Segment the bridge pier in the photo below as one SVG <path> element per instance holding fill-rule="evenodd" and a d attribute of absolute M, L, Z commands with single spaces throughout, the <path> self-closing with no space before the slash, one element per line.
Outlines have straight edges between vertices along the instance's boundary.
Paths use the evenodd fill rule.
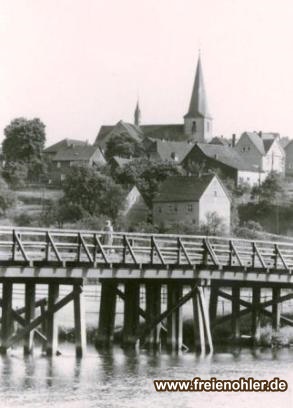
<path fill-rule="evenodd" d="M 280 328 L 281 308 L 281 303 L 278 301 L 280 297 L 281 291 L 282 290 L 278 287 L 273 287 L 272 290 L 272 302 L 273 300 L 272 309 L 272 327 L 273 331 L 278 332 Z"/>
<path fill-rule="evenodd" d="M 74 285 L 74 300 L 73 298 L 74 306 L 74 323 L 75 338 L 76 356 L 81 357 L 85 354 L 86 350 L 86 326 L 85 317 L 84 298 L 84 294 L 82 288 L 78 285 Z"/>
<path fill-rule="evenodd" d="M 127 348 L 132 348 L 136 346 L 138 342 L 138 333 L 140 310 L 140 284 L 136 281 L 130 281 L 125 283 L 124 300 L 124 317 L 123 334 L 122 338 L 123 346 Z"/>
<path fill-rule="evenodd" d="M 218 286 L 211 286 L 210 289 L 209 311 L 210 324 L 211 323 L 212 325 L 215 321 L 217 316 L 218 300 L 218 294 L 219 290 Z"/>
<path fill-rule="evenodd" d="M 29 283 L 25 284 L 25 325 L 29 325 L 30 323 L 35 317 L 36 286 L 34 283 Z M 32 330 L 25 334 L 24 339 L 24 354 L 27 355 L 31 354 L 33 352 L 34 334 L 34 330 Z"/>
<path fill-rule="evenodd" d="M 152 322 L 160 315 L 161 311 L 161 284 L 156 282 L 148 282 L 145 284 L 146 300 L 146 326 L 152 325 Z M 146 344 L 147 348 L 152 349 L 159 349 L 161 345 L 160 333 L 161 327 L 161 323 L 157 323 L 152 329 L 148 335 L 146 339 Z"/>
<path fill-rule="evenodd" d="M 47 343 L 46 352 L 47 356 L 52 356 L 56 354 L 58 346 L 58 325 L 54 311 L 54 307 L 57 302 L 59 295 L 59 283 L 50 283 L 48 289 L 48 315 L 46 324 L 47 334 Z"/>
<path fill-rule="evenodd" d="M 13 285 L 12 281 L 5 281 L 2 285 L 2 314 L 1 337 L 1 341 L 0 354 L 6 354 L 9 346 L 8 341 L 11 334 L 13 330 L 12 305 L 13 291 Z"/>
<path fill-rule="evenodd" d="M 252 334 L 253 342 L 257 343 L 260 339 L 260 308 L 261 292 L 261 288 L 259 287 L 253 287 L 252 290 Z"/>
<path fill-rule="evenodd" d="M 232 289 L 232 318 L 231 322 L 232 326 L 232 337 L 235 342 L 239 341 L 240 337 L 240 287 L 238 286 L 233 286 Z"/>
<path fill-rule="evenodd" d="M 182 347 L 183 339 L 183 327 L 182 310 L 182 306 L 174 310 L 167 318 L 167 349 L 170 351 L 180 351 Z M 177 304 L 182 296 L 183 290 L 182 285 L 175 282 L 172 282 L 167 285 L 167 309 L 170 309 Z"/>
<path fill-rule="evenodd" d="M 104 280 L 101 285 L 100 309 L 99 316 L 99 323 L 97 337 L 96 342 L 97 346 L 102 347 L 108 347 L 112 343 L 114 336 L 115 313 L 116 307 L 116 299 L 117 283 L 110 280 L 108 281 Z"/>

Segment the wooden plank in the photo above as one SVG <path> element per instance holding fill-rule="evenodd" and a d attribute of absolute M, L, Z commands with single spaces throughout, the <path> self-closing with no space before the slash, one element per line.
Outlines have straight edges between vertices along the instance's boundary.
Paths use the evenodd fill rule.
<path fill-rule="evenodd" d="M 74 285 L 74 300 L 73 298 L 74 306 L 74 324 L 75 340 L 76 356 L 81 357 L 85 354 L 86 350 L 86 331 L 85 312 L 83 294 L 83 289 L 81 285 Z"/>
<path fill-rule="evenodd" d="M 36 289 L 36 285 L 33 283 L 27 283 L 25 286 L 25 326 L 30 324 L 30 322 L 34 319 L 35 315 L 35 303 Z M 24 354 L 27 355 L 31 354 L 33 352 L 34 336 L 34 332 L 33 330 L 29 332 L 24 336 Z"/>
<path fill-rule="evenodd" d="M 25 261 L 29 262 L 29 258 L 28 258 L 23 246 L 23 245 L 20 239 L 20 235 L 14 230 L 13 231 L 13 238 L 16 242 L 20 250 Z"/>
<path fill-rule="evenodd" d="M 193 265 L 192 264 L 191 260 L 183 243 L 180 237 L 178 238 L 179 248 L 181 248 L 184 254 L 189 265 Z"/>
<path fill-rule="evenodd" d="M 234 253 L 239 264 L 239 266 L 243 267 L 244 266 L 240 256 L 236 247 L 235 246 L 234 242 L 231 239 L 230 244 L 231 255 L 232 254 Z M 232 266 L 232 263 L 230 263 L 230 266 Z"/>
<path fill-rule="evenodd" d="M 283 255 L 280 250 L 279 246 L 276 243 L 275 245 L 275 249 L 276 253 L 280 258 L 283 264 L 285 269 L 288 271 L 290 270 L 290 269 L 287 264 L 283 256 Z M 275 266 L 275 269 L 277 269 L 277 263 Z M 276 258 L 276 263 L 277 261 L 277 256 Z"/>
<path fill-rule="evenodd" d="M 215 266 L 219 266 L 220 264 L 216 254 L 213 249 L 211 245 L 209 240 L 205 238 L 203 241 L 205 248 L 210 256 Z"/>
<path fill-rule="evenodd" d="M 89 261 L 89 262 L 93 263 L 93 258 L 89 251 L 86 243 L 82 235 L 79 232 L 79 238 L 81 245 L 83 248 L 86 254 Z M 79 257 L 81 255 L 80 253 Z"/>
<path fill-rule="evenodd" d="M 253 245 L 254 251 L 256 254 L 261 264 L 264 269 L 267 269 L 267 266 L 260 252 L 260 251 L 255 242 L 253 242 Z M 253 266 L 255 266 L 254 264 Z"/>
<path fill-rule="evenodd" d="M 108 264 L 110 263 L 108 259 L 107 255 L 105 251 L 97 234 L 94 234 L 95 244 L 96 245 L 95 252 L 94 261 L 96 261 L 96 253 L 97 253 L 96 249 L 98 248 L 106 264 Z"/>
<path fill-rule="evenodd" d="M 152 243 L 152 248 L 154 248 L 155 249 L 160 260 L 163 265 L 166 265 L 165 259 L 164 258 L 160 251 L 160 250 L 153 236 L 151 237 Z M 152 263 L 154 263 L 154 255 L 152 252 Z"/>
<path fill-rule="evenodd" d="M 125 250 L 127 246 L 127 250 L 128 249 L 135 264 L 138 264 L 139 263 L 130 244 L 130 243 L 126 235 L 124 237 L 124 242 Z M 126 256 L 126 252 L 124 256 L 125 258 Z M 126 259 L 123 261 L 126 262 Z"/>
<path fill-rule="evenodd" d="M 49 243 L 50 243 L 52 247 L 56 257 L 59 262 L 62 262 L 62 259 L 52 237 L 50 233 L 48 231 L 48 237 Z"/>

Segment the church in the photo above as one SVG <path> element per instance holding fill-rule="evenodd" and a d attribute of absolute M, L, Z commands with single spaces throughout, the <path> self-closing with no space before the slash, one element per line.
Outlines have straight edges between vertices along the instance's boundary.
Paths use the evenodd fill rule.
<path fill-rule="evenodd" d="M 157 124 L 143 125 L 141 122 L 141 111 L 138 102 L 134 113 L 134 123 L 128 123 L 121 120 L 115 125 L 109 126 L 101 126 L 95 141 L 95 145 L 99 146 L 104 151 L 109 139 L 118 135 L 128 135 L 134 140 L 138 142 L 142 141 L 145 137 L 171 141 L 199 142 L 204 143 L 210 142 L 213 136 L 212 129 L 212 118 L 209 112 L 200 55 L 199 54 L 195 77 L 188 111 L 184 116 L 183 124 Z"/>

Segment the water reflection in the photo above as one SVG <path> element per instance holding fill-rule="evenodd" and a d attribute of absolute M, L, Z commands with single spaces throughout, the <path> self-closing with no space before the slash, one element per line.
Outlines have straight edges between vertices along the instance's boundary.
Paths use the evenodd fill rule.
<path fill-rule="evenodd" d="M 218 406 L 228 407 L 237 404 L 239 408 L 257 405 L 266 408 L 274 406 L 289 408 L 293 401 L 291 392 L 293 371 L 293 350 L 225 349 L 205 358 L 198 357 L 191 353 L 176 355 L 129 351 L 116 348 L 98 353 L 94 348 L 90 348 L 86 357 L 82 359 L 76 358 L 73 345 L 62 345 L 63 354 L 59 357 L 47 358 L 36 350 L 34 356 L 23 357 L 21 349 L 13 351 L 12 355 L 0 357 L 0 407 L 38 407 L 47 408 L 56 407 L 60 408 L 91 407 L 163 407 L 207 407 L 214 403 Z M 238 393 L 228 395 L 227 393 L 203 393 L 199 394 L 185 393 L 155 393 L 153 385 L 153 379 L 193 379 L 196 375 L 206 379 L 213 376 L 226 379 L 236 379 L 242 376 L 247 377 L 252 376 L 259 379 L 271 379 L 276 376 L 289 381 L 289 390 L 284 394 L 276 393 L 272 394 Z"/>

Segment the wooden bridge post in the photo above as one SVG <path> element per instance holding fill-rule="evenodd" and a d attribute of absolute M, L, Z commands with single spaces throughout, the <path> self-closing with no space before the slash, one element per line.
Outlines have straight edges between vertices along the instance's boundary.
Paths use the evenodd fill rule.
<path fill-rule="evenodd" d="M 252 290 L 252 337 L 254 342 L 255 342 L 259 341 L 260 337 L 260 306 L 261 292 L 261 288 L 259 287 L 253 287 Z"/>
<path fill-rule="evenodd" d="M 218 300 L 218 296 L 219 288 L 216 286 L 211 286 L 210 291 L 209 311 L 209 315 L 211 324 L 213 324 L 215 321 L 217 316 Z"/>
<path fill-rule="evenodd" d="M 5 281 L 2 285 L 2 314 L 1 337 L 1 341 L 0 354 L 6 354 L 8 346 L 8 341 L 10 334 L 11 336 L 13 326 L 12 311 L 13 285 L 11 281 Z"/>
<path fill-rule="evenodd" d="M 56 354 L 58 345 L 58 326 L 55 314 L 53 310 L 52 310 L 54 306 L 58 299 L 59 293 L 59 283 L 50 283 L 48 289 L 48 317 L 46 326 L 47 332 L 47 345 L 46 352 L 48 356 L 52 356 L 52 355 Z"/>
<path fill-rule="evenodd" d="M 102 347 L 108 347 L 111 343 L 113 341 L 114 335 L 115 314 L 116 308 L 116 297 L 117 283 L 112 281 L 103 281 L 101 284 L 100 309 L 99 316 L 99 324 L 96 342 L 97 346 Z"/>
<path fill-rule="evenodd" d="M 200 295 L 198 290 L 196 290 L 192 298 L 193 302 L 193 307 L 194 329 L 194 337 L 195 349 L 197 350 L 199 349 L 202 355 L 206 355 L 206 346 L 205 337 L 204 324 L 202 311 L 201 304 Z"/>
<path fill-rule="evenodd" d="M 35 307 L 36 289 L 36 285 L 33 283 L 26 283 L 25 286 L 25 322 L 26 326 L 29 325 L 34 318 L 35 316 Z M 24 354 L 27 355 L 31 354 L 33 351 L 34 331 L 32 330 L 25 334 L 24 339 Z"/>
<path fill-rule="evenodd" d="M 280 328 L 281 307 L 281 305 L 278 301 L 280 297 L 281 291 L 279 287 L 273 287 L 272 290 L 272 302 L 273 300 L 272 309 L 272 327 L 275 332 L 278 332 Z"/>
<path fill-rule="evenodd" d="M 231 319 L 232 327 L 232 334 L 234 341 L 235 341 L 239 340 L 240 336 L 240 319 L 239 321 L 240 315 L 240 287 L 238 286 L 233 286 L 232 289 L 232 321 Z"/>
<path fill-rule="evenodd" d="M 125 289 L 124 296 L 125 294 L 124 305 L 124 315 L 123 338 L 122 340 L 125 347 L 135 347 L 137 343 L 138 339 L 139 316 L 140 298 L 140 287 L 139 282 L 135 281 L 130 281 L 125 283 Z"/>
<path fill-rule="evenodd" d="M 151 325 L 154 320 L 160 315 L 161 307 L 161 284 L 156 282 L 148 282 L 145 284 L 146 296 L 146 326 Z M 147 337 L 146 342 L 147 347 L 151 349 L 156 349 L 160 347 L 160 336 L 161 322 L 152 329 L 150 333 Z"/>
<path fill-rule="evenodd" d="M 74 286 L 74 322 L 75 324 L 74 329 L 75 333 L 75 337 L 76 357 L 82 357 L 86 351 L 86 323 L 85 318 L 84 297 L 84 293 L 80 285 L 76 284 Z"/>
<path fill-rule="evenodd" d="M 167 321 L 167 349 L 170 351 L 180 351 L 182 347 L 183 339 L 183 326 L 182 311 L 182 307 L 179 307 L 168 316 Z M 183 290 L 182 285 L 175 282 L 172 282 L 167 284 L 167 298 L 168 296 L 167 305 L 167 309 L 171 308 L 178 303 L 179 300 L 182 296 Z"/>

